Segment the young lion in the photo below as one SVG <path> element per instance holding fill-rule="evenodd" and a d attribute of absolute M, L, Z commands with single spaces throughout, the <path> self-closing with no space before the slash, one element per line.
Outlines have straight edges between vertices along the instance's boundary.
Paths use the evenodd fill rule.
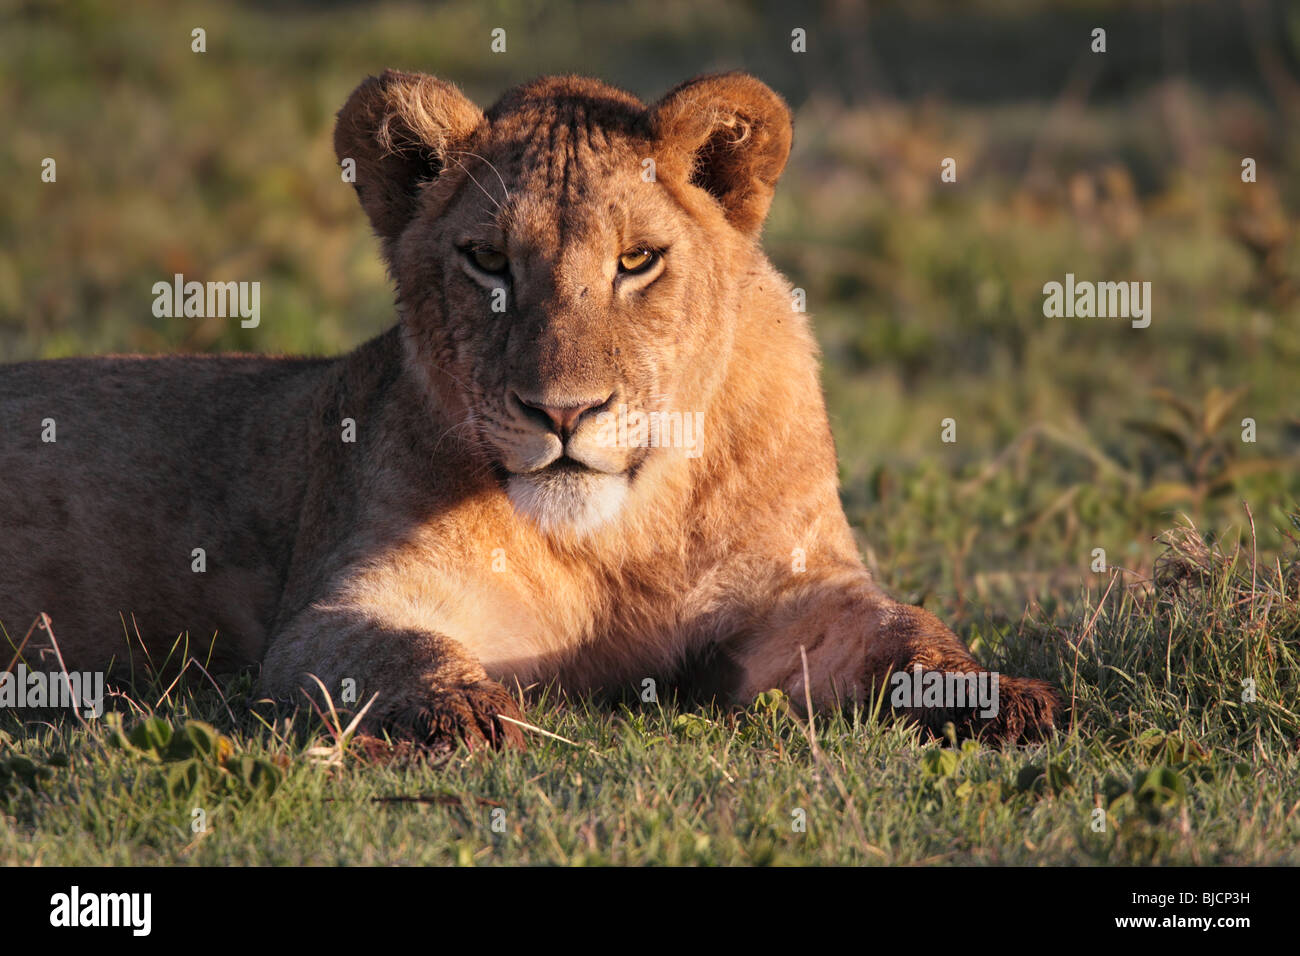
<path fill-rule="evenodd" d="M 135 629 L 156 660 L 185 631 L 225 670 L 260 663 L 263 690 L 290 699 L 316 675 L 336 695 L 349 678 L 364 701 L 377 692 L 371 722 L 434 742 L 521 744 L 512 687 L 547 682 L 578 692 L 639 686 L 647 676 L 680 681 L 742 703 L 771 687 L 820 709 L 869 699 L 898 671 L 982 672 L 962 642 L 926 611 L 891 601 L 863 568 L 837 495 L 836 463 L 809 325 L 757 240 L 791 143 L 791 116 L 781 98 L 747 74 L 704 76 L 678 86 L 653 107 L 593 79 L 552 76 L 511 90 L 485 114 L 446 81 L 392 70 L 362 83 L 339 113 L 334 143 L 381 243 L 397 290 L 398 326 L 348 355 L 328 361 L 240 356 L 76 359 L 9 365 L 0 376 L 0 564 L 0 617 L 11 636 L 46 611 L 67 668 L 89 670 L 141 657 Z M 1015 740 L 1045 733 L 1061 705 L 1043 682 L 1001 677 L 996 713 L 946 701 L 910 713 L 933 728 L 952 718 L 967 732 Z"/>

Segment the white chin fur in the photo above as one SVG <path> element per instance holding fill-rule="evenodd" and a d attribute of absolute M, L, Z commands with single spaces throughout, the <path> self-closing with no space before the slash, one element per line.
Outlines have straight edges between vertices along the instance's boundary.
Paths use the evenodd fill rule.
<path fill-rule="evenodd" d="M 516 510 L 532 519 L 547 534 L 566 534 L 583 537 L 615 518 L 623 506 L 628 493 L 628 483 L 625 475 L 611 475 L 594 472 L 578 473 L 560 473 L 511 476 L 507 483 L 508 497 Z"/>

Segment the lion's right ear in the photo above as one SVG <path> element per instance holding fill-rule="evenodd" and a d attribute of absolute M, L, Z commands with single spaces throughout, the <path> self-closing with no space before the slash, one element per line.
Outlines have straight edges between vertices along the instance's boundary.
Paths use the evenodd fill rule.
<path fill-rule="evenodd" d="M 355 165 L 355 186 L 362 206 L 391 258 L 391 246 L 414 216 L 421 184 L 436 178 L 446 163 L 449 152 L 466 143 L 484 122 L 483 112 L 452 85 L 428 75 L 387 70 L 379 77 L 369 77 L 353 92 L 339 113 L 334 138 L 336 153 L 342 165 L 351 159 Z"/>
<path fill-rule="evenodd" d="M 766 216 L 778 180 L 790 152 L 793 128 L 790 110 L 780 96 L 752 75 L 735 72 L 698 77 L 671 90 L 650 112 L 652 130 L 666 149 L 664 170 L 708 191 L 721 205 L 729 221 L 742 232 L 753 235 L 759 231 Z"/>

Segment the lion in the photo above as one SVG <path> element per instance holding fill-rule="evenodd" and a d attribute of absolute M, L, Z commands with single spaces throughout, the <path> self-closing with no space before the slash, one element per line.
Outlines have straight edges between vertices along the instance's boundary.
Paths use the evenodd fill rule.
<path fill-rule="evenodd" d="M 454 85 L 426 74 L 390 71 L 361 83 L 337 115 L 335 151 L 379 240 L 395 289 L 397 324 L 343 357 L 103 357 L 15 363 L 0 373 L 0 564 L 0 618 L 11 633 L 46 612 L 65 666 L 86 671 L 164 657 L 182 633 L 209 650 L 214 671 L 260 666 L 260 690 L 277 700 L 349 686 L 372 705 L 365 722 L 425 744 L 522 746 L 520 690 L 543 685 L 582 695 L 646 686 L 694 688 L 736 706 L 779 688 L 802 713 L 863 704 L 920 674 L 989 676 L 961 640 L 927 611 L 890 599 L 862 563 L 837 491 L 837 463 L 808 316 L 792 307 L 792 286 L 765 257 L 758 237 L 792 144 L 792 116 L 782 98 L 743 72 L 701 76 L 679 85 L 653 105 L 590 77 L 545 77 L 510 90 L 484 113 Z M 963 733 L 1017 742 L 1046 735 L 1062 706 L 1047 682 L 1001 676 L 993 709 L 928 698 L 896 709 L 932 730 L 952 720 Z"/>

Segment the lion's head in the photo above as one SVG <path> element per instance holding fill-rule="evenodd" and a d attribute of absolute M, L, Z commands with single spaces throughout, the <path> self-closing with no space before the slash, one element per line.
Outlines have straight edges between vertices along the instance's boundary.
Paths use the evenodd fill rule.
<path fill-rule="evenodd" d="M 583 534 L 617 515 L 651 455 L 698 455 L 707 435 L 707 408 L 726 365 L 741 306 L 740 281 L 755 268 L 756 239 L 790 148 L 791 120 L 784 102 L 760 81 L 740 73 L 705 77 L 678 86 L 653 107 L 598 81 L 574 77 L 545 78 L 512 90 L 484 114 L 453 86 L 426 75 L 390 71 L 362 83 L 341 111 L 334 142 L 345 171 L 354 163 L 356 190 L 383 246 L 397 289 L 409 360 L 453 419 L 453 427 L 501 478 L 515 507 L 551 533 Z"/>

